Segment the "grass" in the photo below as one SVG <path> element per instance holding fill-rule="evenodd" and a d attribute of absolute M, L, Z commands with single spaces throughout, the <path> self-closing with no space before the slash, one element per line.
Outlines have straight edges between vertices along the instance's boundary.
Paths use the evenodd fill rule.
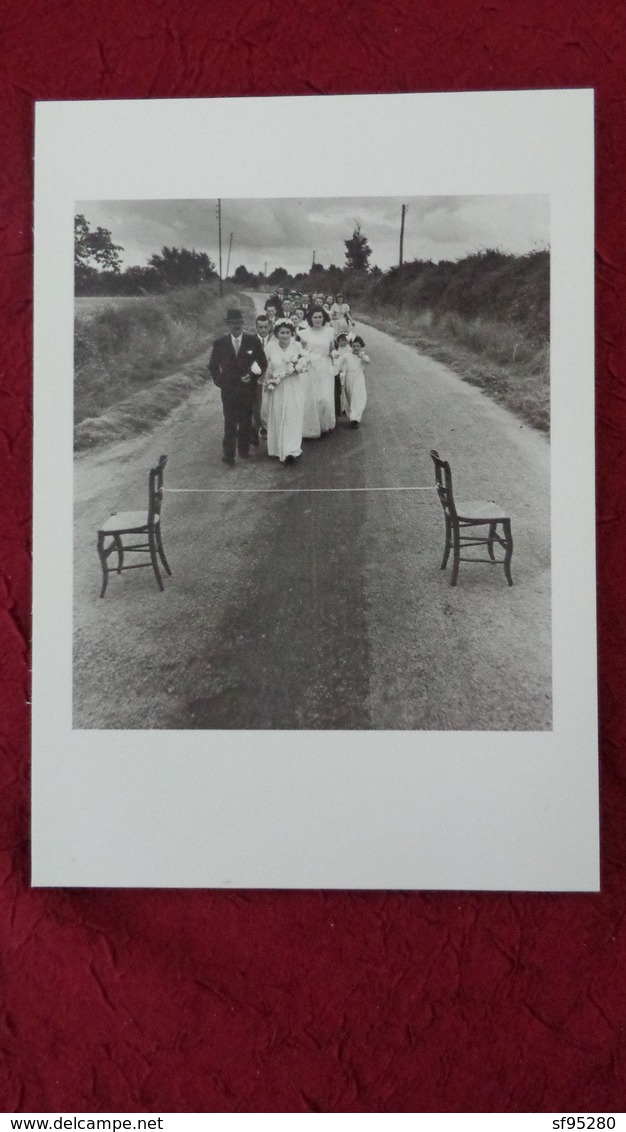
<path fill-rule="evenodd" d="M 253 314 L 253 305 L 247 297 L 234 292 L 221 301 L 214 285 L 176 290 L 164 296 L 78 299 L 76 305 L 75 332 L 75 448 L 81 450 L 148 430 L 205 381 L 209 348 L 214 338 L 223 331 L 225 306 L 237 304 L 248 318 Z"/>
<path fill-rule="evenodd" d="M 483 389 L 485 393 L 541 431 L 549 432 L 550 423 L 549 343 L 542 334 L 530 335 L 521 324 L 509 324 L 479 316 L 468 318 L 454 311 L 436 314 L 429 309 L 418 313 L 409 311 L 400 313 L 390 308 L 371 310 L 369 306 L 355 312 L 356 317 L 417 348 L 429 356 L 445 364 L 466 381 Z"/>
<path fill-rule="evenodd" d="M 76 451 L 89 449 L 99 445 L 131 437 L 150 430 L 156 424 L 163 419 L 195 390 L 207 382 L 206 368 L 192 363 L 182 371 L 164 378 L 148 387 L 140 390 L 132 396 L 117 403 L 97 417 L 86 418 L 74 427 L 74 446 Z M 207 352 L 204 363 L 209 361 Z"/>

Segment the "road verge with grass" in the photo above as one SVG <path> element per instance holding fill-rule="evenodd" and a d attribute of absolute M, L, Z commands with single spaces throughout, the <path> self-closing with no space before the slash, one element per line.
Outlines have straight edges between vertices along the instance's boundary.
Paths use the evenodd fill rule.
<path fill-rule="evenodd" d="M 452 312 L 439 316 L 427 311 L 421 313 L 399 312 L 384 308 L 379 310 L 357 309 L 352 313 L 359 321 L 371 325 L 416 348 L 421 352 L 445 364 L 464 380 L 480 388 L 489 396 L 541 431 L 550 432 L 550 407 L 549 344 L 544 341 L 533 341 L 511 326 L 482 318 L 469 319 Z"/>
<path fill-rule="evenodd" d="M 220 300 L 216 284 L 175 290 L 166 295 L 124 298 L 78 299 L 76 304 L 74 385 L 75 395 L 74 446 L 79 451 L 148 431 L 207 380 L 207 367 L 211 343 L 224 329 L 224 316 L 227 305 L 241 307 L 249 325 L 253 324 L 254 313 L 252 301 L 240 292 L 232 292 Z"/>

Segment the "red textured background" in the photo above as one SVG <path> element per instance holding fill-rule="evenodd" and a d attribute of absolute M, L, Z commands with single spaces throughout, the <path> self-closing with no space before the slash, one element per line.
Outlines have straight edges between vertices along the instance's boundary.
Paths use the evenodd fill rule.
<path fill-rule="evenodd" d="M 438 0 L 296 0 L 227 0 L 3 0 L 0 16 L 0 206 L 0 334 L 0 715 L 2 1004 L 0 1008 L 0 1104 L 7 1111 L 435 1111 L 620 1110 L 626 1108 L 625 631 L 624 439 L 626 434 L 625 340 L 626 22 L 622 0 Z M 496 89 L 593 85 L 597 91 L 597 414 L 603 894 L 599 895 L 536 895 L 28 890 L 28 652 L 30 591 L 32 162 L 34 100 Z"/>

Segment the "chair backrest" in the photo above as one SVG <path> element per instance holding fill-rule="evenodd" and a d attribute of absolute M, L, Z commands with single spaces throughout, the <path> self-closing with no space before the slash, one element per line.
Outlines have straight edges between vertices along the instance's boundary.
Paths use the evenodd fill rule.
<path fill-rule="evenodd" d="M 431 450 L 430 454 L 435 467 L 435 472 L 437 491 L 445 514 L 452 518 L 456 518 L 456 511 L 454 501 L 451 470 L 448 462 L 441 459 L 436 450 Z"/>
<path fill-rule="evenodd" d="M 161 510 L 163 494 L 163 473 L 168 457 L 163 454 L 159 459 L 158 464 L 149 471 L 149 495 L 148 522 L 153 523 L 158 520 Z"/>

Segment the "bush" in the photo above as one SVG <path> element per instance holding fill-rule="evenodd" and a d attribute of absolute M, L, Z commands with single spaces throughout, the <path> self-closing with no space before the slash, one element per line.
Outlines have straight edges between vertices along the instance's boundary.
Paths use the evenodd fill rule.
<path fill-rule="evenodd" d="M 346 280 L 346 292 L 362 304 L 421 312 L 428 310 L 439 316 L 453 312 L 468 320 L 479 318 L 517 326 L 521 333 L 547 341 L 549 334 L 550 256 L 549 251 L 538 251 L 518 256 L 491 249 L 472 254 L 456 262 L 413 261 L 391 269 L 379 277 L 366 276 L 366 282 Z"/>

